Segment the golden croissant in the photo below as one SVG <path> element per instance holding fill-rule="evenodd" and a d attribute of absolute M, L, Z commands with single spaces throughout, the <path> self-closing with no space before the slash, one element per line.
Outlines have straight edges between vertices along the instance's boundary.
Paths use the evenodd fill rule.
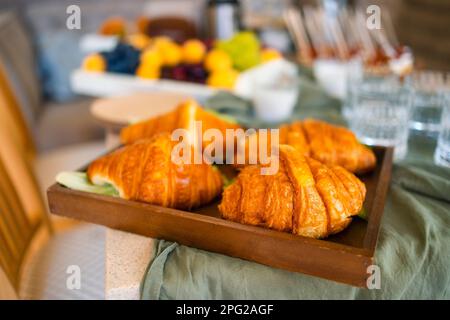
<path fill-rule="evenodd" d="M 175 142 L 171 140 L 170 135 L 166 133 L 157 135 L 150 139 L 145 139 L 119 149 L 92 162 L 88 168 L 87 174 L 92 183 L 101 185 L 107 183 L 113 185 L 118 191 L 122 198 L 141 201 L 162 206 L 183 209 L 190 209 L 208 203 L 222 192 L 222 177 L 218 170 L 206 163 L 194 164 L 172 161 L 171 155 Z"/>
<path fill-rule="evenodd" d="M 322 238 L 341 231 L 347 227 L 352 220 L 352 216 L 356 215 L 361 211 L 365 197 L 366 191 L 365 185 L 354 175 L 340 166 L 327 166 L 315 160 L 303 155 L 293 147 L 288 145 L 279 145 L 279 169 L 275 175 L 261 175 L 261 165 L 248 165 L 241 170 L 234 183 L 225 188 L 219 209 L 223 218 L 245 224 L 261 226 L 302 236 L 316 238 Z"/>
<path fill-rule="evenodd" d="M 357 138 L 350 130 L 321 121 L 312 119 L 307 119 L 303 121 L 298 121 L 280 126 L 279 131 L 279 144 L 287 144 L 292 146 L 304 155 L 319 161 L 327 165 L 338 165 L 343 167 L 351 172 L 360 174 L 373 170 L 376 164 L 376 158 L 372 150 L 358 142 Z M 248 139 L 262 139 L 258 133 Z M 247 144 L 243 150 L 248 153 L 247 146 L 250 144 L 247 138 Z M 267 145 L 270 146 L 270 135 L 267 135 Z"/>
<path fill-rule="evenodd" d="M 218 129 L 225 138 L 226 134 L 226 129 L 237 129 L 241 127 L 237 124 L 224 119 L 211 112 L 206 111 L 202 108 L 192 99 L 181 104 L 173 111 L 151 119 L 131 125 L 122 129 L 120 134 L 121 142 L 124 144 L 129 144 L 143 138 L 149 138 L 155 134 L 162 132 L 167 132 L 171 133 L 176 129 L 186 129 L 194 135 L 195 133 L 195 122 L 200 121 L 202 130 L 199 134 L 203 134 L 207 129 Z M 203 143 L 203 148 L 211 141 L 205 140 Z"/>

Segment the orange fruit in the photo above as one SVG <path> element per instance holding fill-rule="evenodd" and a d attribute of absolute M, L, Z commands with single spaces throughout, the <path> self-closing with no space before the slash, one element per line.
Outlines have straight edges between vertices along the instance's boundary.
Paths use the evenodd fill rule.
<path fill-rule="evenodd" d="M 127 38 L 128 43 L 134 47 L 139 50 L 142 50 L 149 46 L 150 42 L 150 38 L 146 35 L 141 33 L 138 33 L 130 35 Z"/>
<path fill-rule="evenodd" d="M 172 41 L 169 37 L 163 36 L 156 36 L 158 37 L 154 37 L 152 41 L 152 45 L 157 49 L 159 49 L 165 45 L 169 43 L 173 43 L 173 39 Z"/>
<path fill-rule="evenodd" d="M 158 50 L 152 48 L 146 50 L 141 53 L 140 59 L 141 63 L 148 65 L 152 65 L 156 67 L 160 67 L 162 65 L 163 61 L 161 54 Z"/>
<path fill-rule="evenodd" d="M 190 39 L 192 40 L 188 40 L 183 44 L 182 48 L 183 60 L 186 63 L 191 64 L 195 64 L 200 63 L 203 59 L 205 55 L 206 51 L 206 47 L 201 41 L 194 39 Z"/>
<path fill-rule="evenodd" d="M 165 38 L 160 38 L 154 42 L 154 47 L 159 51 L 162 58 L 162 64 L 168 66 L 174 66 L 180 63 L 182 59 L 182 51 L 180 46 L 174 42 L 169 39 Z"/>
<path fill-rule="evenodd" d="M 150 65 L 143 63 L 141 63 L 136 71 L 136 75 L 141 78 L 148 79 L 158 79 L 160 76 L 160 70 L 159 66 Z"/>
<path fill-rule="evenodd" d="M 146 16 L 139 16 L 136 20 L 136 26 L 139 32 L 143 34 L 146 34 L 148 31 L 150 23 L 150 18 Z"/>
<path fill-rule="evenodd" d="M 99 34 L 109 36 L 115 35 L 116 36 L 124 36 L 126 32 L 126 22 L 124 18 L 118 16 L 116 17 L 110 17 L 105 20 L 100 27 L 98 31 Z"/>

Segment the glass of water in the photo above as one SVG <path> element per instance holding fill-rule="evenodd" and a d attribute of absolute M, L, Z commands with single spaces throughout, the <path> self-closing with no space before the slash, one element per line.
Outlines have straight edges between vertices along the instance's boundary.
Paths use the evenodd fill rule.
<path fill-rule="evenodd" d="M 440 128 L 440 133 L 438 139 L 437 145 L 434 156 L 435 164 L 450 167 L 450 94 L 448 93 L 445 95 L 443 95 L 443 105 L 441 121 Z"/>
<path fill-rule="evenodd" d="M 413 73 L 407 80 L 407 84 L 411 86 L 414 92 L 410 122 L 410 129 L 417 133 L 436 138 L 439 134 L 441 122 L 441 117 L 444 103 L 442 91 L 444 87 L 444 76 L 442 73 L 430 71 L 421 71 Z"/>
<path fill-rule="evenodd" d="M 351 113 L 352 92 L 353 93 L 352 87 L 356 84 L 360 83 L 365 77 L 362 63 L 360 58 L 356 58 L 351 60 L 347 64 L 346 74 L 345 81 L 345 97 L 343 101 L 342 108 L 342 114 L 347 121 L 351 120 L 350 119 Z"/>
<path fill-rule="evenodd" d="M 382 75 L 378 75 L 363 69 L 356 64 L 354 62 L 349 68 L 347 73 L 346 94 L 346 98 L 343 102 L 342 109 L 342 114 L 347 121 L 350 122 L 350 119 L 353 113 L 353 107 L 352 107 L 354 96 L 353 96 L 357 91 L 357 87 L 363 83 L 365 83 L 366 88 L 371 82 L 374 86 L 388 82 L 399 83 L 399 77 L 393 74 Z"/>
<path fill-rule="evenodd" d="M 409 128 L 408 124 L 411 112 L 412 98 L 412 92 L 410 88 L 402 85 L 396 78 L 386 78 L 383 80 L 379 79 L 361 82 L 352 86 L 351 116 L 349 118 L 350 129 L 355 133 L 360 141 L 365 144 L 369 145 L 394 146 L 394 159 L 399 160 L 404 158 L 407 152 Z"/>

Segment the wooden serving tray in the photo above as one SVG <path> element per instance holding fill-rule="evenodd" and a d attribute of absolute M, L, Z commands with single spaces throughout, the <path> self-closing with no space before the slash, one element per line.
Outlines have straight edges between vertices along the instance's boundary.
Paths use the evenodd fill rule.
<path fill-rule="evenodd" d="M 356 286 L 366 287 L 367 267 L 373 263 L 378 234 L 391 175 L 393 152 L 393 148 L 374 147 L 378 165 L 374 172 L 361 177 L 367 188 L 367 194 L 364 205 L 368 217 L 368 221 L 355 217 L 349 227 L 342 232 L 323 240 L 312 239 L 254 226 L 245 225 L 221 219 L 217 206 L 221 199 L 190 212 L 157 206 L 135 201 L 72 190 L 57 184 L 52 185 L 47 192 L 50 211 L 55 214 L 102 225 L 116 229 L 154 238 L 160 238 L 177 242 L 184 245 L 253 261 L 270 266 L 320 277 Z"/>

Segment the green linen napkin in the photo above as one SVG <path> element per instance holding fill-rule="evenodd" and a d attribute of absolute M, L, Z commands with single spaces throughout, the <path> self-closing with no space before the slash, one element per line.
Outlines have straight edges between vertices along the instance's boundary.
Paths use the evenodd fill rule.
<path fill-rule="evenodd" d="M 434 145 L 424 138 L 412 136 L 410 140 L 408 158 L 394 166 L 390 190 L 388 195 L 376 253 L 376 262 L 381 271 L 381 289 L 377 290 L 362 289 L 302 274 L 290 272 L 265 266 L 260 264 L 205 251 L 162 240 L 155 241 L 155 253 L 141 284 L 141 299 L 450 299 L 450 170 L 432 165 L 432 154 Z M 302 93 L 293 118 L 315 117 L 339 124 L 345 123 L 340 114 L 340 105 L 338 101 L 327 96 L 308 78 L 303 77 L 301 83 Z M 220 93 L 208 101 L 208 107 L 234 116 L 245 126 L 260 126 L 265 125 L 254 120 L 249 102 L 228 94 Z"/>

